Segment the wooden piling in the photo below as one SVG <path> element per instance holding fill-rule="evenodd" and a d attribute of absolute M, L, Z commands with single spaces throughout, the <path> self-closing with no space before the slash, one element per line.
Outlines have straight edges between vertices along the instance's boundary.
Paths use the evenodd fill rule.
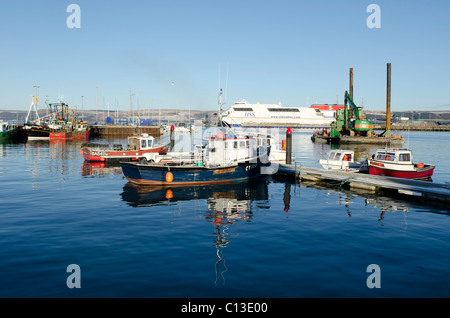
<path fill-rule="evenodd" d="M 349 120 L 349 118 L 352 118 L 353 114 L 352 108 L 350 107 L 348 107 L 348 109 L 344 109 L 345 126 L 345 130 L 349 130 L 348 124 Z M 350 68 L 349 75 L 349 93 L 352 100 L 353 100 L 353 68 Z M 347 108 L 347 104 L 346 107 Z"/>
<path fill-rule="evenodd" d="M 386 131 L 390 133 L 391 125 L 391 63 L 387 63 L 387 83 L 386 102 Z"/>

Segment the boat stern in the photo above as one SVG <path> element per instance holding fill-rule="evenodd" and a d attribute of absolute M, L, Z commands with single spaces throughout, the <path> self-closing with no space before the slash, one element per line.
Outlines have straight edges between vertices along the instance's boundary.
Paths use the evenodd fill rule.
<path fill-rule="evenodd" d="M 122 169 L 123 175 L 131 182 L 135 182 L 135 180 L 141 180 L 142 178 L 138 165 L 134 163 L 121 162 L 120 164 Z"/>

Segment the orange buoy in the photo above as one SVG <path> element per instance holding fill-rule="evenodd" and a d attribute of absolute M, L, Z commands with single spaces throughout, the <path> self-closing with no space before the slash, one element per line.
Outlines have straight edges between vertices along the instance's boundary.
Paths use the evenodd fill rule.
<path fill-rule="evenodd" d="M 173 180 L 173 174 L 171 172 L 167 172 L 166 175 L 166 181 L 168 182 L 172 182 Z"/>
<path fill-rule="evenodd" d="M 424 164 L 422 163 L 417 163 L 417 168 L 423 168 L 424 166 Z"/>

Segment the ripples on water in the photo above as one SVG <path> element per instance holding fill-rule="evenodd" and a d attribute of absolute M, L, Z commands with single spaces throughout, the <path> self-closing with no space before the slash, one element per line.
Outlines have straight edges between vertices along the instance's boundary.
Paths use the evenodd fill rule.
<path fill-rule="evenodd" d="M 123 179 L 120 167 L 84 163 L 79 151 L 80 143 L 29 142 L 25 144 L 0 144 L 0 180 L 2 184 L 0 222 L 1 259 L 0 264 L 1 297 L 435 297 L 449 297 L 450 284 L 449 267 L 450 257 L 448 208 L 431 206 L 398 198 L 391 198 L 304 183 L 297 184 L 268 177 L 232 185 L 162 189 L 135 187 Z M 436 163 L 434 182 L 446 182 L 450 179 L 445 164 L 449 154 L 440 140 L 449 140 L 449 133 L 433 133 L 411 132 L 405 135 L 417 161 Z M 296 132 L 294 136 L 295 159 L 303 165 L 318 167 L 318 159 L 326 157 L 331 146 L 310 143 L 310 133 Z M 66 285 L 68 264 L 78 264 L 81 269 L 81 289 L 69 289 Z M 378 264 L 381 269 L 381 289 L 369 289 L 366 284 L 368 264 Z M 357 156 L 363 157 L 374 150 L 358 147 Z"/>

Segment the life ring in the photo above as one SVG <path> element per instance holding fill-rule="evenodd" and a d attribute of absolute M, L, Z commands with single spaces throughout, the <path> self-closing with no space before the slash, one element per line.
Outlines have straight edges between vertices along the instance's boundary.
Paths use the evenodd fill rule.
<path fill-rule="evenodd" d="M 166 175 L 166 181 L 168 182 L 172 182 L 173 180 L 173 174 L 171 172 L 167 172 Z"/>

